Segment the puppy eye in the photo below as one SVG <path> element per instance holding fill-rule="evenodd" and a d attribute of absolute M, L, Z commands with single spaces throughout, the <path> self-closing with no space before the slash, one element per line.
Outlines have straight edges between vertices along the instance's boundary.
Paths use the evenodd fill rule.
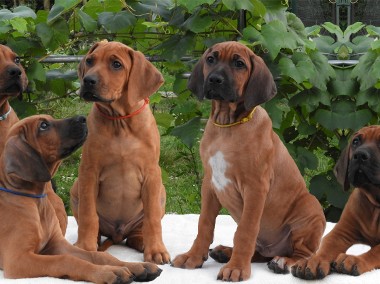
<path fill-rule="evenodd" d="M 113 68 L 118 69 L 119 69 L 123 66 L 122 65 L 118 60 L 117 62 L 116 60 L 112 62 L 112 64 Z"/>
<path fill-rule="evenodd" d="M 44 121 L 43 120 L 40 124 L 39 128 L 42 132 L 43 131 L 49 128 L 49 126 L 50 126 L 48 122 Z"/>
<path fill-rule="evenodd" d="M 355 147 L 359 146 L 360 142 L 360 138 L 359 137 L 355 137 L 352 142 L 352 146 Z"/>
<path fill-rule="evenodd" d="M 215 60 L 214 57 L 210 56 L 209 55 L 206 59 L 208 63 L 212 64 L 212 62 L 213 64 Z"/>
<path fill-rule="evenodd" d="M 18 57 L 17 56 L 14 60 L 15 63 L 18 64 L 20 63 L 20 58 Z"/>
<path fill-rule="evenodd" d="M 91 58 L 86 58 L 85 61 L 87 65 L 92 65 L 93 61 L 93 59 Z"/>
<path fill-rule="evenodd" d="M 242 68 L 246 66 L 244 61 L 240 60 L 236 60 L 235 63 L 235 67 L 240 68 Z"/>

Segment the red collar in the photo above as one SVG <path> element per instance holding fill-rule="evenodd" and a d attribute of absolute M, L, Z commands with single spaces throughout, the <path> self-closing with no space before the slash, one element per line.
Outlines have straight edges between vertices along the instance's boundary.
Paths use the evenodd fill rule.
<path fill-rule="evenodd" d="M 99 105 L 100 104 L 95 103 L 96 106 L 100 114 L 104 117 L 111 120 L 119 120 L 129 118 L 139 114 L 139 113 L 143 111 L 146 106 L 147 105 L 149 104 L 149 100 L 147 97 L 145 100 L 144 98 L 144 103 L 142 107 L 135 111 L 127 115 L 123 116 L 113 117 L 115 116 L 110 116 L 104 113 L 101 109 Z"/>

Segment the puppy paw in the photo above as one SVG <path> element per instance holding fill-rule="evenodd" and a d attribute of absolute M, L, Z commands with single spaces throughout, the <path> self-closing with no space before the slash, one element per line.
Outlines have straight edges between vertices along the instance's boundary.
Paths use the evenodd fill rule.
<path fill-rule="evenodd" d="M 232 253 L 232 249 L 233 248 L 220 245 L 214 248 L 215 249 L 210 250 L 209 255 L 212 258 L 216 261 L 220 263 L 226 263 L 230 260 Z"/>
<path fill-rule="evenodd" d="M 332 268 L 337 272 L 342 274 L 346 274 L 354 276 L 357 276 L 362 274 L 373 269 L 376 267 L 370 268 L 372 267 L 367 266 L 366 262 L 359 256 L 348 255 L 342 252 L 332 264 Z"/>
<path fill-rule="evenodd" d="M 248 280 L 251 274 L 251 265 L 249 262 L 248 264 L 243 266 L 235 265 L 234 265 L 227 263 L 227 264 L 223 266 L 218 274 L 217 279 L 218 280 L 226 281 L 231 282 L 238 282 Z"/>
<path fill-rule="evenodd" d="M 288 262 L 288 258 L 284 257 L 274 257 L 272 260 L 267 263 L 269 269 L 273 271 L 274 273 L 279 274 L 287 274 L 289 273 Z"/>
<path fill-rule="evenodd" d="M 164 248 L 156 250 L 150 250 L 146 248 L 144 250 L 144 261 L 162 265 L 163 264 L 170 263 L 170 256 L 166 249 Z"/>
<path fill-rule="evenodd" d="M 208 257 L 208 255 L 204 256 L 197 254 L 192 254 L 188 252 L 177 256 L 174 259 L 171 263 L 171 266 L 179 268 L 192 269 L 201 268 L 205 260 L 206 261 Z"/>
<path fill-rule="evenodd" d="M 95 279 L 95 283 L 119 284 L 128 284 L 133 282 L 135 278 L 135 276 L 125 267 L 124 267 L 103 266 L 101 270 L 96 274 L 98 275 L 93 275 Z"/>
<path fill-rule="evenodd" d="M 330 261 L 321 259 L 321 258 L 314 256 L 309 259 L 303 259 L 296 262 L 291 268 L 291 272 L 293 276 L 303 279 L 307 280 L 322 279 L 327 276 L 330 272 Z"/>

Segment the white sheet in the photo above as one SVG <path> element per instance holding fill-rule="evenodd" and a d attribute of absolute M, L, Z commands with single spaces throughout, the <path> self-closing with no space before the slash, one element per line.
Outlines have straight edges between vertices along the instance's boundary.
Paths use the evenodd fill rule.
<path fill-rule="evenodd" d="M 349 284 L 354 283 L 359 284 L 374 284 L 380 282 L 380 270 L 372 271 L 357 277 L 336 274 L 332 274 L 320 281 L 306 281 L 295 278 L 291 274 L 283 275 L 277 275 L 273 273 L 267 268 L 266 264 L 252 264 L 252 274 L 250 279 L 242 283 L 271 284 L 293 284 L 304 283 L 317 284 L 321 283 L 330 284 Z M 163 239 L 173 259 L 177 254 L 188 251 L 197 233 L 198 215 L 173 215 L 169 214 L 164 217 L 162 221 L 163 231 Z M 160 284 L 197 284 L 224 283 L 221 281 L 217 281 L 216 276 L 222 265 L 209 258 L 204 264 L 202 269 L 188 270 L 174 268 L 169 265 L 160 266 L 163 270 L 161 276 L 149 283 Z M 216 225 L 214 242 L 211 247 L 221 244 L 232 246 L 232 241 L 233 235 L 236 229 L 236 225 L 230 216 L 223 215 L 218 217 Z M 143 255 L 123 245 L 109 247 L 108 252 L 122 260 L 127 261 L 143 261 Z M 10 280 L 4 279 L 2 271 L 0 271 L 0 283 L 69 283 L 86 283 L 84 282 L 77 282 L 46 277 L 42 278 Z M 77 227 L 74 217 L 69 217 L 69 224 L 66 237 L 72 244 L 76 241 Z M 348 251 L 352 254 L 360 254 L 368 250 L 368 247 L 361 245 L 356 245 Z M 328 223 L 326 233 L 332 229 L 334 224 Z"/>

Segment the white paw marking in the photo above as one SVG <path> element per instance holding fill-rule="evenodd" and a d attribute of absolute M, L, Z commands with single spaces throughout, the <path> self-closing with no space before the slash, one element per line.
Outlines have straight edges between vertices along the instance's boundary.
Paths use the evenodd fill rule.
<path fill-rule="evenodd" d="M 213 156 L 209 158 L 209 165 L 211 166 L 212 172 L 212 182 L 218 191 L 223 191 L 226 186 L 230 183 L 231 183 L 231 180 L 226 177 L 225 175 L 228 165 L 228 164 L 224 158 L 223 152 L 219 151 Z"/>

